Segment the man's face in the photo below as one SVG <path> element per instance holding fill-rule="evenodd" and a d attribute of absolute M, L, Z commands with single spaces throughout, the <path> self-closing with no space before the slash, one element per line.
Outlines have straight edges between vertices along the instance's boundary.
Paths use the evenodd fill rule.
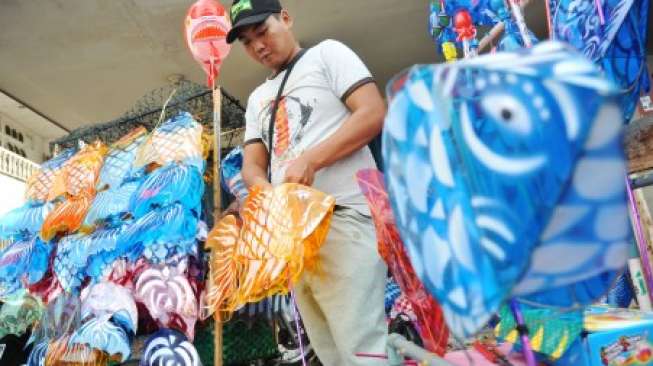
<path fill-rule="evenodd" d="M 288 60 L 294 48 L 294 40 L 290 29 L 292 25 L 292 20 L 285 10 L 277 16 L 269 16 L 265 22 L 247 27 L 239 33 L 238 38 L 245 48 L 248 54 L 256 61 L 273 70 L 277 70 L 283 66 Z"/>

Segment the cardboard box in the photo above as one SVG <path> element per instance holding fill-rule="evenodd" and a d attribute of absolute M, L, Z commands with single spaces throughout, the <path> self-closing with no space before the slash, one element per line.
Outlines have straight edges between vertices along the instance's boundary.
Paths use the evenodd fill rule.
<path fill-rule="evenodd" d="M 619 309 L 604 307 L 591 307 L 585 312 L 585 329 L 588 333 L 585 339 L 580 342 L 584 350 L 582 359 L 582 363 L 588 366 L 636 366 L 653 365 L 653 313 L 624 309 Z"/>

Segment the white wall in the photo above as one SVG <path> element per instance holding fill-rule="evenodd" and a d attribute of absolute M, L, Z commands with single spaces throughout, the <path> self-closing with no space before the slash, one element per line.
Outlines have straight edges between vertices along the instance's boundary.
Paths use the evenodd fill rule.
<path fill-rule="evenodd" d="M 11 177 L 1 174 L 0 175 L 0 216 L 3 215 L 11 210 L 22 206 L 24 202 L 25 183 Z"/>
<path fill-rule="evenodd" d="M 13 119 L 6 114 L 0 112 L 0 145 L 3 147 L 8 148 L 7 144 L 10 143 L 17 147 L 21 148 L 25 151 L 27 159 L 37 163 L 42 163 L 44 154 L 49 151 L 44 147 L 48 145 L 38 133 L 27 128 L 21 123 Z M 5 126 L 8 126 L 17 131 L 22 133 L 24 139 L 23 143 L 5 135 Z"/>
<path fill-rule="evenodd" d="M 9 144 L 21 149 L 25 152 L 25 157 L 30 160 L 39 163 L 42 161 L 43 152 L 42 147 L 43 145 L 42 138 L 38 136 L 32 131 L 26 128 L 11 118 L 4 114 L 0 113 L 0 144 L 5 148 L 11 150 Z M 23 143 L 7 135 L 5 129 L 6 125 L 16 132 L 20 132 L 23 138 Z"/>

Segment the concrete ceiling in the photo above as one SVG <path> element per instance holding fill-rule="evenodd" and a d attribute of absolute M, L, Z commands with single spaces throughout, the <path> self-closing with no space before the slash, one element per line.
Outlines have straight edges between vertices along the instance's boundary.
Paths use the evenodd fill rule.
<path fill-rule="evenodd" d="M 1 0 L 0 8 L 0 91 L 67 129 L 116 118 L 129 109 L 137 99 L 149 91 L 165 85 L 170 74 L 182 74 L 188 79 L 202 83 L 206 78 L 188 53 L 182 37 L 182 22 L 191 0 L 43 0 L 39 1 Z M 427 0 L 285 0 L 284 4 L 295 17 L 295 31 L 301 43 L 307 47 L 326 38 L 340 39 L 358 52 L 383 87 L 390 77 L 402 69 L 416 63 L 431 63 L 437 61 L 432 42 L 427 34 Z M 221 85 L 245 103 L 248 93 L 267 75 L 267 71 L 248 59 L 240 45 L 236 45 L 222 69 Z M 527 22 L 539 37 L 545 36 L 543 1 L 534 0 L 527 10 Z M 225 5 L 232 1 L 222 0 Z"/>

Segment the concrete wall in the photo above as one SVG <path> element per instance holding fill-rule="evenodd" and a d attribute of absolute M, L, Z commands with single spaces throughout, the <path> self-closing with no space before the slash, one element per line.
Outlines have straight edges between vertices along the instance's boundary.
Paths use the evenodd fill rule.
<path fill-rule="evenodd" d="M 47 143 L 44 138 L 41 137 L 41 134 L 26 127 L 25 124 L 15 120 L 5 114 L 0 112 L 0 145 L 5 148 L 9 149 L 8 143 L 20 148 L 25 152 L 25 158 L 37 163 L 42 163 L 44 155 L 48 153 L 47 147 Z M 22 134 L 23 139 L 22 143 L 12 137 L 6 135 L 5 126 L 8 126 L 12 129 Z"/>
<path fill-rule="evenodd" d="M 24 204 L 25 183 L 13 178 L 0 174 L 0 216 L 1 216 L 13 209 L 19 207 Z"/>

